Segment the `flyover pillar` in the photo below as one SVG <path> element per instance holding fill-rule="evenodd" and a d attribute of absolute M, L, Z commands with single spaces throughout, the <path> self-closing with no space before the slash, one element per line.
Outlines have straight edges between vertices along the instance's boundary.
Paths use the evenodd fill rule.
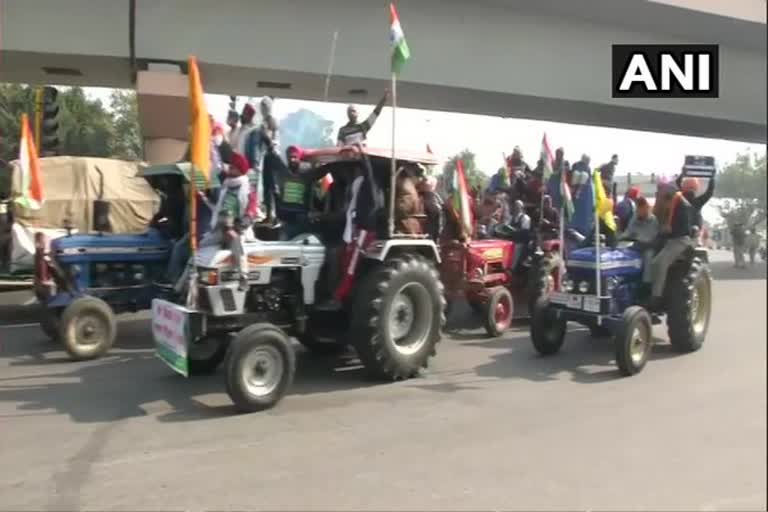
<path fill-rule="evenodd" d="M 183 157 L 187 147 L 189 118 L 188 89 L 188 78 L 179 71 L 150 71 L 138 71 L 136 83 L 140 125 L 144 146 L 144 160 L 151 164 L 159 164 L 177 162 Z"/>

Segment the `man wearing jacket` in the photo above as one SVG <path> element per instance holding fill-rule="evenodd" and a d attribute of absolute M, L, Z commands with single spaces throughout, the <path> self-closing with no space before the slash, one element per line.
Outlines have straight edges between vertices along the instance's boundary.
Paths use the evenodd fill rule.
<path fill-rule="evenodd" d="M 663 210 L 667 213 L 661 227 L 660 239 L 663 243 L 662 249 L 654 258 L 652 264 L 652 295 L 649 309 L 657 311 L 663 307 L 663 295 L 668 271 L 671 266 L 692 244 L 691 234 L 693 225 L 693 208 L 683 195 L 672 186 L 668 186 L 660 193 L 660 199 L 669 206 Z"/>

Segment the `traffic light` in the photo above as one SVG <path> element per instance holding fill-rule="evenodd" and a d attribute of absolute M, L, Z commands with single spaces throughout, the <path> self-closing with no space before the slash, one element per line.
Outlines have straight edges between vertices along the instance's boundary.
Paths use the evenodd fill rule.
<path fill-rule="evenodd" d="M 40 152 L 42 156 L 56 156 L 59 152 L 60 146 L 60 142 L 58 134 L 59 126 L 58 119 L 59 107 L 57 101 L 58 95 L 58 91 L 55 87 L 45 86 L 42 92 L 42 110 L 41 133 Z"/>

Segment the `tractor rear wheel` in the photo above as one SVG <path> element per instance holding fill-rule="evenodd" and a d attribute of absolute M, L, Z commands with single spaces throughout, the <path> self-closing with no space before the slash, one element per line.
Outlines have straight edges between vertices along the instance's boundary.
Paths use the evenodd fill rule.
<path fill-rule="evenodd" d="M 393 381 L 415 377 L 421 369 L 428 367 L 428 361 L 436 352 L 436 346 L 441 339 L 445 308 L 444 290 L 437 271 L 430 261 L 418 255 L 402 255 L 391 259 L 372 269 L 364 276 L 357 295 L 358 299 L 352 306 L 350 337 L 358 356 L 370 375 L 376 378 Z"/>
<path fill-rule="evenodd" d="M 712 289 L 711 276 L 708 268 L 699 258 L 694 258 L 688 266 L 679 264 L 671 268 L 667 281 L 665 300 L 667 316 L 668 335 L 673 348 L 681 352 L 692 352 L 700 349 L 703 344 L 708 330 L 711 312 Z"/>

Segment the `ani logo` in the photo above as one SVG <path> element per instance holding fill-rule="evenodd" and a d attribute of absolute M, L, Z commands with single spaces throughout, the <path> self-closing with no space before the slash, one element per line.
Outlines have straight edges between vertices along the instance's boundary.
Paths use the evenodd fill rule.
<path fill-rule="evenodd" d="M 692 97 L 717 98 L 719 94 L 719 45 L 613 45 L 612 52 L 613 98 L 646 98 L 660 97 L 675 98 Z"/>

